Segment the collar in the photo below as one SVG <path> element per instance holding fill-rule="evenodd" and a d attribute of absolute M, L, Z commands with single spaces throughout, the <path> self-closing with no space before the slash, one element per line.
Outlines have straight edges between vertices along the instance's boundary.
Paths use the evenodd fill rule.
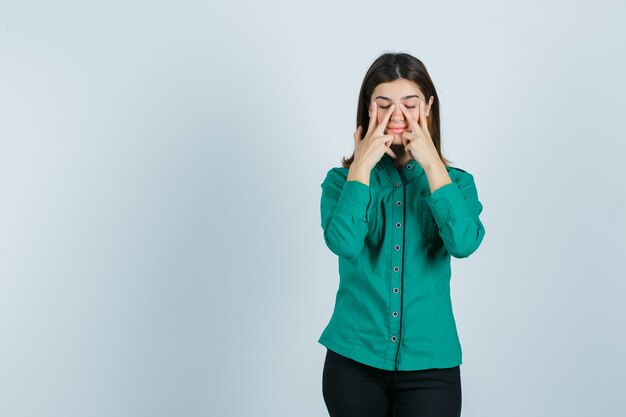
<path fill-rule="evenodd" d="M 399 171 L 396 167 L 394 161 L 386 152 L 382 157 L 379 162 L 380 167 L 387 175 L 392 183 L 396 184 L 399 180 L 406 184 L 426 174 L 424 170 L 415 159 L 411 159 L 404 164 Z"/>

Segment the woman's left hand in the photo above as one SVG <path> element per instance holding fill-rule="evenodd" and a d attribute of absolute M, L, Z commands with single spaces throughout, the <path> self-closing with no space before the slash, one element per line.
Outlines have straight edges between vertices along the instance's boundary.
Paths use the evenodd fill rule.
<path fill-rule="evenodd" d="M 412 130 L 403 132 L 402 139 L 405 151 L 409 151 L 413 157 L 423 168 L 435 162 L 440 162 L 441 160 L 435 147 L 429 132 L 425 112 L 425 103 L 420 100 L 418 119 L 415 119 L 403 104 L 399 104 L 401 109 Z"/>

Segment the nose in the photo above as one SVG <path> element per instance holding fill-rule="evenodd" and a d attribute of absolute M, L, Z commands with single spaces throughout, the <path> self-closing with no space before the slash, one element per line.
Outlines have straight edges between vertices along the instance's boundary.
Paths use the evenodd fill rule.
<path fill-rule="evenodd" d="M 400 108 L 400 105 L 397 104 L 395 107 L 393 112 L 391 116 L 391 120 L 399 121 L 403 121 L 404 119 L 403 114 Z"/>

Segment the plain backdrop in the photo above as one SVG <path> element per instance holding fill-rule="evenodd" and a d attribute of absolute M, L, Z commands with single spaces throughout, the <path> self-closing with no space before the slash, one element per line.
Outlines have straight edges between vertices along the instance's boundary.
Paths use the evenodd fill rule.
<path fill-rule="evenodd" d="M 337 257 L 324 245 L 319 210 L 321 183 L 327 171 L 352 153 L 357 97 L 364 73 L 376 57 L 385 52 L 408 52 L 425 62 L 441 99 L 443 155 L 475 176 L 487 236 L 472 257 L 452 260 L 452 301 L 462 347 L 463 417 L 623 416 L 626 291 L 626 187 L 622 178 L 625 147 L 626 3 L 618 1 L 475 1 L 228 2 L 140 1 L 0 1 L 0 417 L 326 416 L 320 384 L 325 348 L 316 342 L 331 315 L 338 283 Z"/>

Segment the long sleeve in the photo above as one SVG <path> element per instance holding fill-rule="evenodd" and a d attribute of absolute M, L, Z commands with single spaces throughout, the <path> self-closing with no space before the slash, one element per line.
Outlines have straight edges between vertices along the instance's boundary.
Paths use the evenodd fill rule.
<path fill-rule="evenodd" d="M 332 315 L 318 341 L 328 349 L 362 364 L 386 371 L 409 371 L 450 368 L 462 364 L 463 354 L 457 328 L 451 295 L 452 257 L 468 257 L 479 247 L 485 232 L 479 217 L 483 207 L 479 200 L 473 177 L 460 168 L 445 166 L 453 182 L 432 190 L 426 171 L 413 159 L 400 166 L 386 153 L 370 171 L 369 186 L 356 181 L 347 181 L 349 169 L 342 167 L 331 168 L 322 184 L 321 219 L 326 245 L 338 258 L 339 286 Z"/>
<path fill-rule="evenodd" d="M 479 217 L 483 207 L 479 200 L 473 176 L 467 172 L 463 172 L 458 181 L 447 184 L 434 191 L 431 195 L 425 198 L 439 227 L 441 237 L 448 252 L 456 258 L 464 258 L 470 256 L 480 245 L 485 234 L 485 229 Z"/>
<path fill-rule="evenodd" d="M 346 176 L 342 174 L 337 167 L 329 170 L 325 179 L 321 185 L 322 193 L 320 206 L 321 216 L 321 225 L 323 230 L 325 243 L 332 252 L 341 257 L 351 260 L 360 254 L 363 250 L 368 229 L 367 216 L 367 210 L 371 199 L 369 186 L 357 181 L 346 181 Z"/>

